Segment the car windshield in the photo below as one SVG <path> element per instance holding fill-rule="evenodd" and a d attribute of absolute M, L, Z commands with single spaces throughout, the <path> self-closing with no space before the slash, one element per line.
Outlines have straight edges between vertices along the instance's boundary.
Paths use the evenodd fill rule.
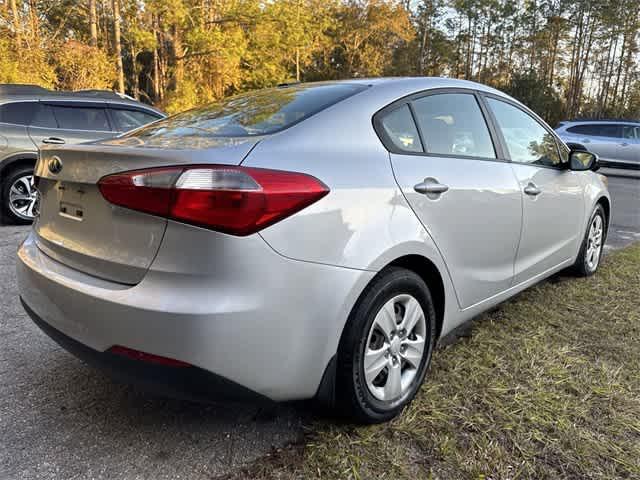
<path fill-rule="evenodd" d="M 213 137 L 242 137 L 267 135 L 284 129 L 307 118 L 316 113 L 366 88 L 366 86 L 356 84 L 337 83 L 333 84 L 304 84 L 268 89 L 237 95 L 209 105 L 187 111 L 127 134 L 123 138 L 134 138 L 144 143 L 161 143 L 165 141 L 196 136 Z"/>

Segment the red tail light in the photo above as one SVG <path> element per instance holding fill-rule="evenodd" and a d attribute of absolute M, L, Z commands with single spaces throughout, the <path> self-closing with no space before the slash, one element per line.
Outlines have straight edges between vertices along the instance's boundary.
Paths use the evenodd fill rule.
<path fill-rule="evenodd" d="M 117 345 L 110 348 L 108 352 L 134 360 L 160 365 L 174 367 L 188 367 L 193 366 L 188 363 L 170 358 L 156 355 L 140 351 Z"/>
<path fill-rule="evenodd" d="M 211 166 L 163 167 L 119 173 L 103 177 L 98 183 L 99 189 L 106 200 L 116 205 L 239 236 L 245 236 L 254 233 L 295 213 L 315 202 L 327 194 L 330 190 L 323 183 L 314 177 L 300 173 L 245 167 L 216 165 Z"/>

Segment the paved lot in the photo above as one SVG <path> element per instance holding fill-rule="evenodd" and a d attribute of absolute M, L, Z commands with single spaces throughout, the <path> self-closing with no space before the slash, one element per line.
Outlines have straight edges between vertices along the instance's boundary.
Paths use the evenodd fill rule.
<path fill-rule="evenodd" d="M 612 222 L 608 242 L 608 248 L 615 248 L 623 246 L 635 241 L 640 241 L 640 172 L 634 172 L 637 177 L 623 176 L 609 176 L 609 188 L 612 196 L 613 208 Z"/>
<path fill-rule="evenodd" d="M 1 226 L 0 231 L 0 479 L 167 479 L 210 479 L 236 466 L 268 453 L 271 449 L 298 440 L 300 433 L 300 418 L 292 408 L 283 406 L 271 411 L 250 407 L 203 405 L 155 397 L 113 382 L 104 374 L 88 367 L 59 347 L 41 332 L 27 317 L 18 301 L 14 270 L 15 250 L 27 231 L 27 227 Z"/>
<path fill-rule="evenodd" d="M 300 413 L 285 405 L 273 411 L 260 411 L 256 407 L 208 406 L 158 398 L 116 383 L 100 372 L 89 368 L 54 344 L 29 321 L 18 302 L 14 274 L 14 252 L 28 227 L 1 226 L 0 231 L 0 479 L 20 479 L 47 478 L 146 479 L 182 478 L 195 480 L 214 477 L 236 466 L 268 453 L 270 449 L 297 440 L 301 433 Z M 614 212 L 609 245 L 618 247 L 640 239 L 640 179 L 610 177 L 610 185 L 614 202 Z"/>

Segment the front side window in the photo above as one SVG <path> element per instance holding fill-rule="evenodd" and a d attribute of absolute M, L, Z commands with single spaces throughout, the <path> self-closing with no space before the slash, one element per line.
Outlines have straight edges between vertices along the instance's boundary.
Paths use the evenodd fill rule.
<path fill-rule="evenodd" d="M 35 109 L 37 105 L 35 102 L 14 102 L 12 103 L 8 103 L 0 106 L 0 122 L 26 126 L 29 125 Z"/>
<path fill-rule="evenodd" d="M 496 158 L 495 152 L 489 131 L 483 115 L 474 95 L 465 93 L 427 95 L 412 102 L 416 116 L 416 120 L 422 133 L 426 151 L 432 154 L 455 155 L 485 158 Z"/>
<path fill-rule="evenodd" d="M 546 166 L 560 166 L 561 162 L 556 141 L 553 135 L 544 128 L 539 122 L 519 108 L 502 101 L 492 98 L 488 98 L 488 102 L 493 112 L 499 127 L 503 135 L 512 162 L 525 163 Z"/>
<path fill-rule="evenodd" d="M 159 119 L 158 117 L 141 111 L 135 110 L 121 109 L 111 108 L 112 116 L 115 121 L 117 130 L 125 132 L 152 122 Z"/>
<path fill-rule="evenodd" d="M 327 84 L 303 84 L 277 88 L 266 89 L 234 96 L 206 106 L 190 110 L 165 119 L 121 137 L 133 139 L 147 146 L 170 144 L 176 142 L 183 142 L 194 137 L 201 140 L 206 138 L 258 136 L 274 133 L 306 119 L 322 110 L 343 100 L 367 88 L 364 84 L 331 83 Z"/>
<path fill-rule="evenodd" d="M 105 109 L 96 107 L 72 107 L 56 105 L 52 107 L 54 115 L 57 121 L 59 128 L 63 129 L 78 130 L 103 131 L 109 131 L 111 130 L 108 122 Z"/>
<path fill-rule="evenodd" d="M 406 104 L 386 114 L 380 122 L 385 134 L 397 149 L 403 151 L 416 153 L 423 152 L 422 146 L 417 129 L 408 106 Z"/>

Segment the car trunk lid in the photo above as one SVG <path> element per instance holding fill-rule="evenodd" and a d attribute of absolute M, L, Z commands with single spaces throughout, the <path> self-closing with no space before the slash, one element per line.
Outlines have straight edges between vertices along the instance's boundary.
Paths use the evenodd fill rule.
<path fill-rule="evenodd" d="M 97 184 L 102 177 L 118 172 L 163 166 L 197 164 L 218 164 L 239 165 L 259 139 L 229 139 L 218 141 L 215 147 L 179 149 L 141 148 L 116 143 L 112 141 L 60 147 L 48 147 L 42 150 L 35 170 L 40 194 L 39 214 L 34 224 L 37 244 L 41 250 L 56 260 L 72 268 L 97 277 L 125 284 L 136 284 L 142 279 L 159 249 L 167 223 L 167 219 L 112 205 L 104 199 Z"/>

